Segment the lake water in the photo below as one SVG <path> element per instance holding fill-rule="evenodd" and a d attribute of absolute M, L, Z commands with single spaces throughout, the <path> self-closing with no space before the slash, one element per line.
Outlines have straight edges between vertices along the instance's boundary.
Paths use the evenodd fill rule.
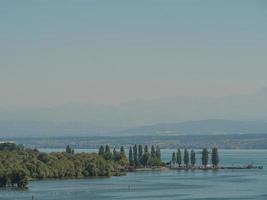
<path fill-rule="evenodd" d="M 128 173 L 127 176 L 95 179 L 65 180 L 52 180 L 38 181 L 30 182 L 27 190 L 5 189 L 0 190 L 0 200 L 31 200 L 33 195 L 35 200 L 98 200 L 102 199 L 141 200 L 160 200 L 164 199 L 169 200 L 236 200 L 238 199 L 243 200 L 247 199 L 252 200 L 267 200 L 267 150 L 220 150 L 220 161 L 221 165 L 230 165 L 234 164 L 239 165 L 251 163 L 265 167 L 261 170 L 257 169 L 249 170 L 231 170 L 209 171 L 183 171 L 169 170 L 149 172 L 140 172 Z M 166 161 L 170 160 L 172 150 L 162 150 L 162 158 Z M 76 150 L 76 152 L 82 151 L 91 152 L 95 150 Z M 197 154 L 199 164 L 201 155 Z"/>

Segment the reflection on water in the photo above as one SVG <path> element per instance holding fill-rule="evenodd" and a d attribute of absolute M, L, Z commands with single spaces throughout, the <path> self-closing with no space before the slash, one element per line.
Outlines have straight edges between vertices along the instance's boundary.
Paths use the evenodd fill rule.
<path fill-rule="evenodd" d="M 267 150 L 222 150 L 220 154 L 221 163 L 225 165 L 251 163 L 264 166 L 264 170 L 244 170 L 206 171 L 180 171 L 166 170 L 162 171 L 130 173 L 126 176 L 118 177 L 95 179 L 65 180 L 54 180 L 36 181 L 29 183 L 29 190 L 18 190 L 4 189 L 0 190 L 0 200 L 31 200 L 32 196 L 37 200 L 83 200 L 92 199 L 96 200 L 105 199 L 123 199 L 138 200 L 142 199 L 147 200 L 163 199 L 172 200 L 182 199 L 187 200 L 231 200 L 235 199 L 266 200 L 267 196 L 266 186 L 267 184 Z M 162 156 L 165 161 L 170 159 L 172 150 L 162 150 Z M 198 161 L 200 164 L 200 155 L 198 155 Z"/>

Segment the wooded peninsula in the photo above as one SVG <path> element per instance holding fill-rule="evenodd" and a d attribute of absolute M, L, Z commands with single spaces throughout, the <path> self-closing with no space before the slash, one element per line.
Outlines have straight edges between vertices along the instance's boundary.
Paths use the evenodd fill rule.
<path fill-rule="evenodd" d="M 183 155 L 181 150 L 177 148 L 177 152 L 173 152 L 171 161 L 166 163 L 162 161 L 160 147 L 152 145 L 151 147 L 139 145 L 130 146 L 127 156 L 123 145 L 118 149 L 114 148 L 111 150 L 109 145 L 100 146 L 98 153 L 75 153 L 74 149 L 68 144 L 65 152 L 55 152 L 47 153 L 41 152 L 36 149 L 32 149 L 26 148 L 22 145 L 18 145 L 11 142 L 7 142 L 5 143 L 0 143 L 0 187 L 15 187 L 22 188 L 26 187 L 29 181 L 34 180 L 46 179 L 53 178 L 53 179 L 74 178 L 105 177 L 125 175 L 126 172 L 142 170 L 163 169 L 161 168 L 167 167 L 171 169 L 186 170 L 202 169 L 206 170 L 211 169 L 219 169 L 219 157 L 217 148 L 213 148 L 210 153 L 206 147 L 201 151 L 202 157 L 202 165 L 196 167 L 196 154 L 194 150 L 189 151 L 184 148 Z M 209 155 L 211 152 L 211 161 L 212 165 L 209 165 Z M 225 169 L 224 167 L 220 167 L 220 169 Z"/>
<path fill-rule="evenodd" d="M 26 148 L 22 145 L 18 145 L 14 143 L 0 143 L 0 187 L 17 187 L 22 188 L 27 186 L 29 180 L 52 178 L 77 178 L 100 177 L 104 177 L 124 175 L 126 168 L 135 167 L 142 167 L 163 166 L 160 157 L 160 151 L 159 147 L 151 146 L 151 153 L 146 146 L 142 154 L 141 145 L 130 148 L 131 155 L 128 160 L 123 145 L 118 152 L 115 148 L 111 151 L 109 146 L 100 146 L 98 153 L 75 153 L 73 149 L 68 145 L 66 148 L 66 152 L 58 152 L 46 153 L 40 152 L 36 149 L 30 149 Z"/>

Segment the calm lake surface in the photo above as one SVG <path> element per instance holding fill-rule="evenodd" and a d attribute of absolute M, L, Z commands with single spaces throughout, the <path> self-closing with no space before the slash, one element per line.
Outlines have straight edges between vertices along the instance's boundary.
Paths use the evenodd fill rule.
<path fill-rule="evenodd" d="M 35 200 L 96 200 L 105 199 L 138 200 L 142 199 L 147 200 L 212 200 L 234 200 L 238 199 L 243 200 L 247 199 L 252 200 L 267 200 L 267 150 L 220 150 L 220 161 L 221 165 L 241 165 L 250 163 L 263 166 L 263 170 L 231 170 L 209 171 L 181 171 L 169 170 L 149 172 L 144 172 L 128 173 L 127 176 L 95 179 L 65 180 L 52 180 L 38 181 L 30 182 L 27 190 L 5 189 L 0 189 L 0 200 L 31 200 L 33 195 Z M 170 161 L 172 150 L 162 150 L 162 158 L 166 161 Z M 89 153 L 96 150 L 76 150 L 76 152 L 84 151 Z M 47 149 L 43 151 L 62 151 L 58 149 Z M 201 155 L 197 153 L 198 163 L 200 163 Z"/>

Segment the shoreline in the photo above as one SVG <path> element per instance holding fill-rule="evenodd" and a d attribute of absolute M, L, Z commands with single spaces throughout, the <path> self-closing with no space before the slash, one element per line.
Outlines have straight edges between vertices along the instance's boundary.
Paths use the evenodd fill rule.
<path fill-rule="evenodd" d="M 255 166 L 251 165 L 253 166 L 227 166 L 209 167 L 211 166 L 205 167 L 201 166 L 189 167 L 182 166 L 178 167 L 164 166 L 166 167 L 151 167 L 133 168 L 129 169 L 129 168 L 124 169 L 124 172 L 128 173 L 129 172 L 137 172 L 154 171 L 172 170 L 185 171 L 187 171 L 192 170 L 190 171 L 201 170 L 203 171 L 208 170 L 212 170 L 216 171 L 221 170 L 246 170 L 257 169 L 262 170 L 263 168 L 263 166 Z"/>

